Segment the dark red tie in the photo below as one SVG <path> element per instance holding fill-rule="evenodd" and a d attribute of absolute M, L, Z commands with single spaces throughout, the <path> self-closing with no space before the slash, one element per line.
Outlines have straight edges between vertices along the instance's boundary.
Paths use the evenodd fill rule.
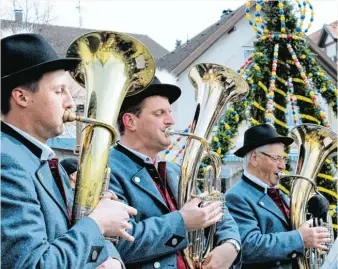
<path fill-rule="evenodd" d="M 289 219 L 290 215 L 290 211 L 288 207 L 285 203 L 281 196 L 279 189 L 273 188 L 268 188 L 267 191 L 267 193 L 278 207 L 287 219 Z"/>
<path fill-rule="evenodd" d="M 66 195 L 66 194 L 62 180 L 59 170 L 59 162 L 57 158 L 52 158 L 54 159 L 48 160 L 48 162 L 49 166 L 54 179 L 62 196 L 66 206 L 67 210 L 68 217 L 69 223 L 71 220 L 71 212 Z"/>

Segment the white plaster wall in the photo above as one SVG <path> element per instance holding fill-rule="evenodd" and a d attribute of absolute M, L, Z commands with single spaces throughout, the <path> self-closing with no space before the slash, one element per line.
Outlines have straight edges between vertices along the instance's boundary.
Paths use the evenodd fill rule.
<path fill-rule="evenodd" d="M 337 54 L 337 50 L 336 43 L 333 43 L 329 45 L 326 48 L 326 54 L 331 58 L 332 56 L 336 56 Z"/>
<path fill-rule="evenodd" d="M 196 104 L 194 88 L 189 81 L 188 76 L 189 70 L 196 64 L 206 62 L 221 64 L 231 68 L 236 71 L 243 63 L 245 61 L 244 56 L 244 50 L 248 48 L 243 45 L 248 45 L 255 35 L 244 16 L 236 25 L 236 30 L 230 33 L 224 35 L 218 40 L 206 51 L 198 58 L 185 70 L 179 75 L 177 83 L 182 90 L 182 95 L 177 103 L 177 114 L 175 110 L 176 129 L 183 129 L 188 127 L 192 120 L 194 113 Z"/>
<path fill-rule="evenodd" d="M 333 39 L 328 33 L 328 35 L 325 41 L 325 44 L 327 44 L 333 41 Z"/>

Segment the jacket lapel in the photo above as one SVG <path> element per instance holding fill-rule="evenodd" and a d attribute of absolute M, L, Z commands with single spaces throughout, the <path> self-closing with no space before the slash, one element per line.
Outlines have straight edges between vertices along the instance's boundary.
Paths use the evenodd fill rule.
<path fill-rule="evenodd" d="M 169 210 L 159 191 L 158 190 L 155 185 L 152 178 L 150 177 L 148 172 L 147 172 L 146 168 L 142 168 L 140 171 L 131 178 L 131 180 L 137 187 L 141 189 L 152 197 L 162 205 L 168 210 Z"/>
<path fill-rule="evenodd" d="M 68 217 L 66 205 L 60 192 L 54 180 L 49 167 L 48 162 L 44 162 L 42 166 L 37 170 L 36 174 L 39 181 L 46 191 L 61 209 L 68 221 Z"/>
<path fill-rule="evenodd" d="M 267 194 L 263 194 L 265 195 L 258 201 L 258 205 L 266 210 L 270 212 L 282 220 L 285 224 L 287 226 L 289 225 L 282 212 Z"/>
<path fill-rule="evenodd" d="M 175 171 L 171 171 L 169 167 L 168 166 L 167 173 L 167 184 L 173 195 L 176 203 L 177 206 L 178 204 L 178 190 L 180 177 Z"/>

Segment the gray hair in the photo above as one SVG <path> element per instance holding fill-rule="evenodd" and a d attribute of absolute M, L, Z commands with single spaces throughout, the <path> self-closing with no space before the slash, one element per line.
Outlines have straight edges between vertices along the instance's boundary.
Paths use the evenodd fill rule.
<path fill-rule="evenodd" d="M 254 150 L 251 151 L 246 154 L 243 159 L 243 167 L 244 171 L 246 171 L 249 165 L 250 161 L 250 156 L 252 152 L 259 152 L 263 151 L 263 152 L 269 149 L 270 146 L 274 144 L 280 144 L 284 146 L 284 144 L 282 143 L 275 143 L 271 144 L 267 144 L 254 149 Z"/>

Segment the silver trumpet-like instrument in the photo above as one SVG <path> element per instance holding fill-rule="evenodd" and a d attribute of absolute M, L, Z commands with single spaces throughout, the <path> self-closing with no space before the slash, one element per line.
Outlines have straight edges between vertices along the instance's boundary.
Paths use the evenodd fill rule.
<path fill-rule="evenodd" d="M 221 193 L 221 183 L 220 176 L 222 164 L 220 157 L 214 152 L 210 150 L 208 141 L 212 132 L 213 128 L 227 105 L 231 102 L 238 101 L 246 97 L 249 89 L 247 82 L 239 75 L 231 69 L 221 65 L 209 63 L 201 63 L 192 67 L 189 73 L 189 80 L 198 92 L 197 105 L 191 129 L 191 133 L 188 133 L 166 129 L 165 132 L 167 136 L 176 135 L 187 136 L 186 147 L 182 162 L 179 186 L 178 207 L 180 208 L 194 197 L 201 197 L 204 203 L 211 201 L 220 201 L 225 203 L 224 194 Z M 201 268 L 204 261 L 214 246 L 214 236 L 217 225 L 213 225 L 207 229 L 201 229 L 188 234 L 189 245 L 184 251 L 184 257 L 189 268 Z M 206 175 L 204 181 L 204 193 L 198 195 L 196 186 L 199 167 L 201 162 L 207 156 L 211 159 L 212 165 L 206 168 Z"/>
<path fill-rule="evenodd" d="M 309 204 L 316 195 L 328 203 L 324 197 L 318 192 L 315 180 L 326 158 L 337 151 L 337 134 L 331 130 L 319 125 L 311 124 L 303 124 L 295 127 L 291 130 L 291 135 L 298 147 L 299 153 L 295 175 L 283 175 L 279 177 L 281 179 L 285 177 L 291 177 L 292 183 L 290 193 L 290 210 L 291 224 L 293 229 L 297 229 L 310 218 L 313 218 L 313 226 L 318 226 L 327 227 L 330 232 L 330 241 L 327 245 L 329 248 L 333 243 L 334 239 L 333 236 L 332 219 L 329 213 L 329 207 L 326 213 L 323 205 L 318 211 L 324 212 L 311 212 Z M 304 258 L 298 258 L 298 264 L 300 269 L 320 269 L 325 260 L 327 255 L 327 251 L 316 249 L 306 249 Z"/>

